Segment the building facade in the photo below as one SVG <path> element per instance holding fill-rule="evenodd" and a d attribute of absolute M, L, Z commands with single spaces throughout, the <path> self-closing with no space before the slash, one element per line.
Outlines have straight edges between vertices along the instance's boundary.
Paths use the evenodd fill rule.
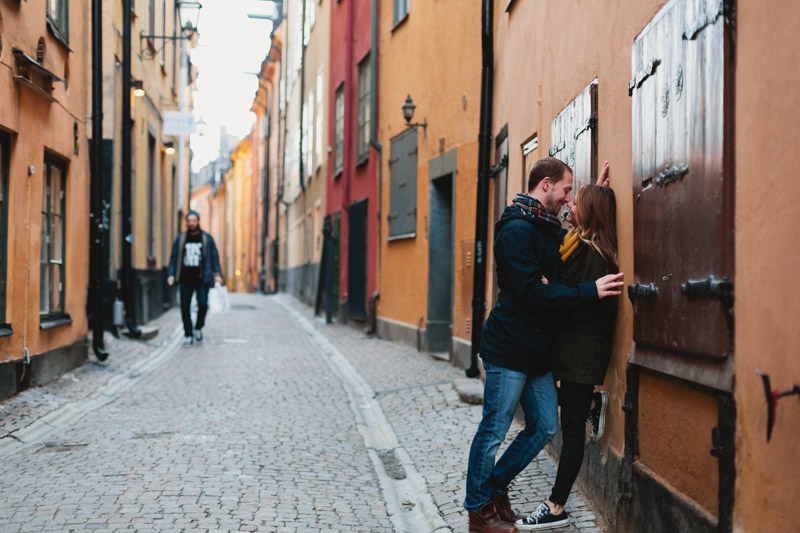
<path fill-rule="evenodd" d="M 443 357 L 454 356 L 462 367 L 470 356 L 472 282 L 478 157 L 477 133 L 479 126 L 481 60 L 479 3 L 464 4 L 455 0 L 435 4 L 399 2 L 385 5 L 380 14 L 379 110 L 378 137 L 384 153 L 381 176 L 380 298 L 378 308 L 378 334 L 384 338 L 402 340 Z M 405 120 L 402 109 L 408 97 L 416 107 L 409 121 Z"/>
<path fill-rule="evenodd" d="M 29 387 L 44 384 L 83 362 L 87 356 L 87 293 L 89 254 L 89 146 L 87 129 L 90 55 L 88 3 L 76 0 L 19 4 L 12 0 L 2 0 L 0 6 L 0 82 L 3 88 L 0 106 L 0 400 Z M 67 250 L 80 250 L 84 252 L 67 254 Z"/>
<path fill-rule="evenodd" d="M 778 400 L 781 416 L 768 440 L 767 396 L 758 369 L 770 375 L 773 389 L 790 389 L 800 375 L 800 362 L 787 354 L 800 339 L 794 324 L 799 311 L 795 290 L 784 290 L 799 254 L 780 245 L 792 238 L 786 220 L 800 195 L 793 158 L 782 157 L 797 140 L 796 72 L 780 66 L 798 59 L 789 29 L 800 25 L 800 10 L 794 2 L 761 3 L 749 1 L 733 2 L 671 0 L 667 2 L 546 3 L 495 0 L 495 54 L 493 120 L 495 163 L 507 154 L 509 166 L 495 178 L 498 208 L 520 191 L 533 161 L 549 154 L 572 165 L 577 188 L 593 181 L 603 160 L 611 161 L 611 186 L 616 193 L 620 270 L 625 273 L 626 293 L 620 300 L 612 361 L 603 387 L 610 399 L 605 437 L 588 445 L 580 483 L 615 531 L 727 531 L 788 530 L 797 527 L 793 499 L 800 489 L 788 466 L 800 442 L 800 432 L 788 422 L 799 408 L 795 397 Z"/>
<path fill-rule="evenodd" d="M 178 162 L 180 138 L 164 134 L 164 112 L 178 110 L 182 91 L 185 102 L 191 102 L 192 83 L 181 76 L 181 60 L 192 46 L 193 40 L 180 39 L 181 33 L 178 5 L 174 0 L 158 0 L 149 2 L 135 2 L 131 13 L 132 81 L 136 89 L 131 99 L 131 222 L 133 285 L 134 303 L 129 309 L 135 309 L 135 323 L 141 324 L 158 316 L 175 302 L 175 290 L 166 284 L 166 273 L 173 240 L 181 229 L 189 201 L 189 173 L 190 151 L 185 150 L 183 166 Z M 122 236 L 122 102 L 123 2 L 103 3 L 104 118 L 104 143 L 105 201 L 109 208 L 109 231 L 108 300 L 112 299 L 119 286 L 123 267 Z M 187 70 L 189 80 L 193 80 L 197 73 L 193 67 Z M 177 175 L 182 167 L 185 176 Z"/>
<path fill-rule="evenodd" d="M 327 124 L 329 162 L 327 170 L 327 204 L 324 211 L 329 217 L 332 233 L 332 249 L 326 268 L 331 270 L 331 289 L 328 293 L 338 309 L 339 316 L 344 319 L 364 320 L 375 312 L 370 309 L 377 287 L 378 225 L 378 154 L 370 142 L 374 137 L 371 133 L 374 122 L 374 72 L 377 58 L 373 51 L 372 28 L 377 22 L 373 15 L 377 15 L 377 3 L 369 0 L 345 0 L 337 3 L 330 2 L 330 64 L 327 93 L 330 104 L 327 109 Z"/>

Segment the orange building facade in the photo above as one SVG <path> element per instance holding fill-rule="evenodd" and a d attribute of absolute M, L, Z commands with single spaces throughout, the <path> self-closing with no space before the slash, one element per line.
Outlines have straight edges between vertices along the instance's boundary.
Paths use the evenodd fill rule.
<path fill-rule="evenodd" d="M 87 128 L 90 57 L 88 4 L 77 0 L 27 3 L 5 0 L 0 2 L 0 146 L 0 400 L 31 386 L 42 385 L 83 362 L 87 356 L 87 323 L 86 308 L 89 250 L 89 148 Z M 67 254 L 67 250 L 82 250 L 86 253 Z"/>
<path fill-rule="evenodd" d="M 380 292 L 377 308 L 377 332 L 380 337 L 403 341 L 465 366 L 470 356 L 472 282 L 478 157 L 477 133 L 479 124 L 481 59 L 480 36 L 480 2 L 465 3 L 449 0 L 442 2 L 413 2 L 396 12 L 391 3 L 384 3 L 380 12 L 378 79 L 378 140 L 382 147 L 378 285 Z M 416 106 L 410 127 L 404 118 L 402 107 L 409 95 Z"/>
<path fill-rule="evenodd" d="M 625 274 L 626 294 L 621 296 L 612 361 L 603 387 L 610 399 L 606 433 L 601 442 L 589 442 L 580 482 L 615 531 L 785 531 L 796 529 L 798 512 L 793 502 L 800 489 L 800 482 L 790 466 L 800 443 L 800 432 L 792 422 L 800 406 L 794 396 L 778 399 L 779 415 L 769 442 L 767 438 L 767 399 L 759 370 L 771 375 L 772 388 L 785 390 L 800 382 L 800 360 L 789 355 L 800 339 L 795 323 L 800 310 L 790 277 L 799 258 L 791 243 L 791 213 L 800 197 L 795 160 L 785 156 L 798 141 L 797 72 L 781 66 L 798 62 L 797 47 L 790 45 L 794 28 L 800 27 L 800 10 L 796 3 L 650 1 L 646 2 L 564 3 L 497 0 L 495 4 L 495 53 L 493 127 L 495 162 L 508 155 L 508 167 L 497 176 L 494 193 L 499 208 L 523 188 L 524 177 L 534 161 L 549 154 L 572 164 L 577 185 L 593 181 L 603 160 L 611 161 L 611 186 L 616 193 L 620 268 Z"/>

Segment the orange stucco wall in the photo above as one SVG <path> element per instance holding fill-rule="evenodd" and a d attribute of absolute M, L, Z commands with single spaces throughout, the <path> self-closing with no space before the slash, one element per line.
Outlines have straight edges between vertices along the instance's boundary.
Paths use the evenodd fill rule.
<path fill-rule="evenodd" d="M 456 196 L 454 204 L 454 323 L 453 336 L 464 336 L 459 324 L 462 285 L 458 274 L 461 267 L 461 241 L 474 239 L 478 152 L 477 145 L 480 104 L 480 4 L 476 2 L 465 3 L 454 0 L 434 2 L 413 2 L 407 19 L 393 29 L 392 3 L 384 3 L 380 13 L 379 106 L 379 141 L 383 145 L 382 232 L 381 240 L 379 316 L 423 328 L 427 317 L 428 279 L 428 237 L 429 189 L 428 163 L 432 159 L 457 147 L 457 173 L 454 178 Z M 417 225 L 415 237 L 387 242 L 390 181 L 389 163 L 391 139 L 406 130 L 401 108 L 409 93 L 417 106 L 413 122 L 427 122 L 427 132 L 420 128 L 418 132 Z"/>
<path fill-rule="evenodd" d="M 796 462 L 800 443 L 800 396 L 790 396 L 779 401 L 777 419 L 771 441 L 766 442 L 766 404 L 762 382 L 755 372 L 756 367 L 771 375 L 773 388 L 784 390 L 800 383 L 800 359 L 797 355 L 800 338 L 797 322 L 800 315 L 800 300 L 795 279 L 800 258 L 793 226 L 800 203 L 800 182 L 796 179 L 800 169 L 795 152 L 800 142 L 800 100 L 797 90 L 800 74 L 792 65 L 800 65 L 800 48 L 797 44 L 797 30 L 800 26 L 800 4 L 790 0 L 763 3 L 750 0 L 738 2 L 736 97 L 736 308 L 736 326 L 737 482 L 734 526 L 736 531 L 796 531 L 800 510 L 797 505 L 800 483 Z"/>
<path fill-rule="evenodd" d="M 89 19 L 86 2 L 70 1 L 69 45 L 73 52 L 49 33 L 46 27 L 46 7 L 44 2 L 23 3 L 8 1 L 0 2 L 0 29 L 3 38 L 0 58 L 0 128 L 11 134 L 8 201 L 7 294 L 5 322 L 11 324 L 14 334 L 0 338 L 0 362 L 21 359 L 25 347 L 34 356 L 76 341 L 87 333 L 86 292 L 88 273 L 89 152 L 86 128 L 89 45 L 87 40 Z M 65 312 L 71 316 L 72 323 L 44 331 L 40 330 L 39 305 L 41 214 L 45 152 L 56 156 L 67 165 L 66 184 Z M 55 82 L 52 95 L 57 101 L 52 103 L 12 80 L 16 70 L 12 47 L 16 47 L 35 59 L 40 37 L 45 43 L 44 66 L 60 77 L 67 75 L 68 83 Z M 78 123 L 77 155 L 74 152 L 73 126 Z M 31 176 L 27 171 L 30 165 L 35 169 Z M 84 250 L 88 253 L 69 253 L 73 250 Z"/>
<path fill-rule="evenodd" d="M 625 283 L 633 283 L 633 227 L 631 101 L 627 89 L 631 74 L 631 47 L 637 35 L 665 3 L 661 0 L 642 2 L 514 2 L 509 12 L 504 11 L 508 2 L 495 2 L 496 50 L 494 117 L 494 136 L 507 124 L 509 141 L 508 200 L 522 187 L 522 146 L 534 133 L 538 135 L 540 157 L 546 156 L 551 144 L 551 122 L 565 106 L 597 77 L 598 81 L 598 157 L 600 165 L 606 158 L 611 164 L 611 187 L 616 191 L 620 270 L 625 273 Z M 711 445 L 711 429 L 717 425 L 716 399 L 712 392 L 677 384 L 655 374 L 643 374 L 640 385 L 639 437 L 641 448 L 641 462 L 672 487 L 692 499 L 715 516 L 717 512 L 718 463 L 708 452 Z M 624 447 L 624 420 L 622 407 L 626 386 L 626 365 L 632 349 L 632 308 L 627 298 L 621 295 L 612 358 L 603 389 L 610 393 L 606 435 L 601 442 L 605 452 L 621 457 Z M 691 422 L 691 427 L 686 431 L 678 421 Z M 703 474 L 699 476 L 692 466 L 703 467 Z"/>

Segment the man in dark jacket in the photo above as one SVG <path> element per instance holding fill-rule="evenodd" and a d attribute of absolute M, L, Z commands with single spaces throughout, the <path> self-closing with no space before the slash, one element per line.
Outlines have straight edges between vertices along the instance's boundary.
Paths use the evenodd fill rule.
<path fill-rule="evenodd" d="M 171 254 L 167 281 L 171 286 L 177 278 L 185 336 L 184 346 L 190 346 L 195 339 L 199 342 L 203 337 L 202 330 L 208 308 L 208 293 L 215 281 L 222 284 L 222 279 L 218 253 L 214 240 L 211 235 L 200 229 L 199 214 L 191 209 L 186 215 L 187 231 L 180 234 L 175 239 Z M 193 333 L 190 311 L 190 304 L 195 291 L 197 295 L 198 308 L 197 319 Z"/>
<path fill-rule="evenodd" d="M 535 164 L 529 175 L 528 194 L 518 194 L 513 204 L 506 209 L 495 227 L 494 255 L 497 264 L 498 298 L 483 329 L 480 351 L 485 372 L 483 417 L 471 447 L 468 466 L 465 507 L 469 512 L 469 532 L 515 532 L 513 523 L 524 516 L 515 514 L 511 508 L 507 494 L 509 484 L 530 462 L 557 432 L 557 397 L 549 359 L 553 329 L 561 311 L 619 293 L 621 274 L 611 275 L 570 288 L 554 283 L 543 283 L 542 278 L 558 281 L 560 264 L 559 248 L 564 234 L 556 215 L 570 197 L 573 179 L 571 168 L 555 158 L 545 158 Z M 512 442 L 496 464 L 494 458 L 512 422 L 517 404 L 521 404 L 525 417 L 525 427 Z"/>

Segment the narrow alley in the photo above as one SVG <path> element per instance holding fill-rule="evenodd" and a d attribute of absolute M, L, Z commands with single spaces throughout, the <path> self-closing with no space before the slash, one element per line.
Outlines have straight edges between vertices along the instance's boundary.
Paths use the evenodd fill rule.
<path fill-rule="evenodd" d="M 461 402 L 452 384 L 463 371 L 406 346 L 368 337 L 354 327 L 325 324 L 290 296 L 233 295 L 229 312 L 211 314 L 202 344 L 183 348 L 177 308 L 159 318 L 160 336 L 146 344 L 133 340 L 114 341 L 116 357 L 107 364 L 90 363 L 46 387 L 27 390 L 0 405 L 0 531 L 229 530 L 284 532 L 321 531 L 404 532 L 465 531 L 467 514 L 462 509 L 468 448 L 480 418 L 481 407 Z M 546 495 L 556 473 L 551 459 L 542 453 L 512 485 L 511 500 L 521 511 L 531 511 Z M 578 491 L 567 504 L 573 518 L 569 531 L 602 532 Z"/>

